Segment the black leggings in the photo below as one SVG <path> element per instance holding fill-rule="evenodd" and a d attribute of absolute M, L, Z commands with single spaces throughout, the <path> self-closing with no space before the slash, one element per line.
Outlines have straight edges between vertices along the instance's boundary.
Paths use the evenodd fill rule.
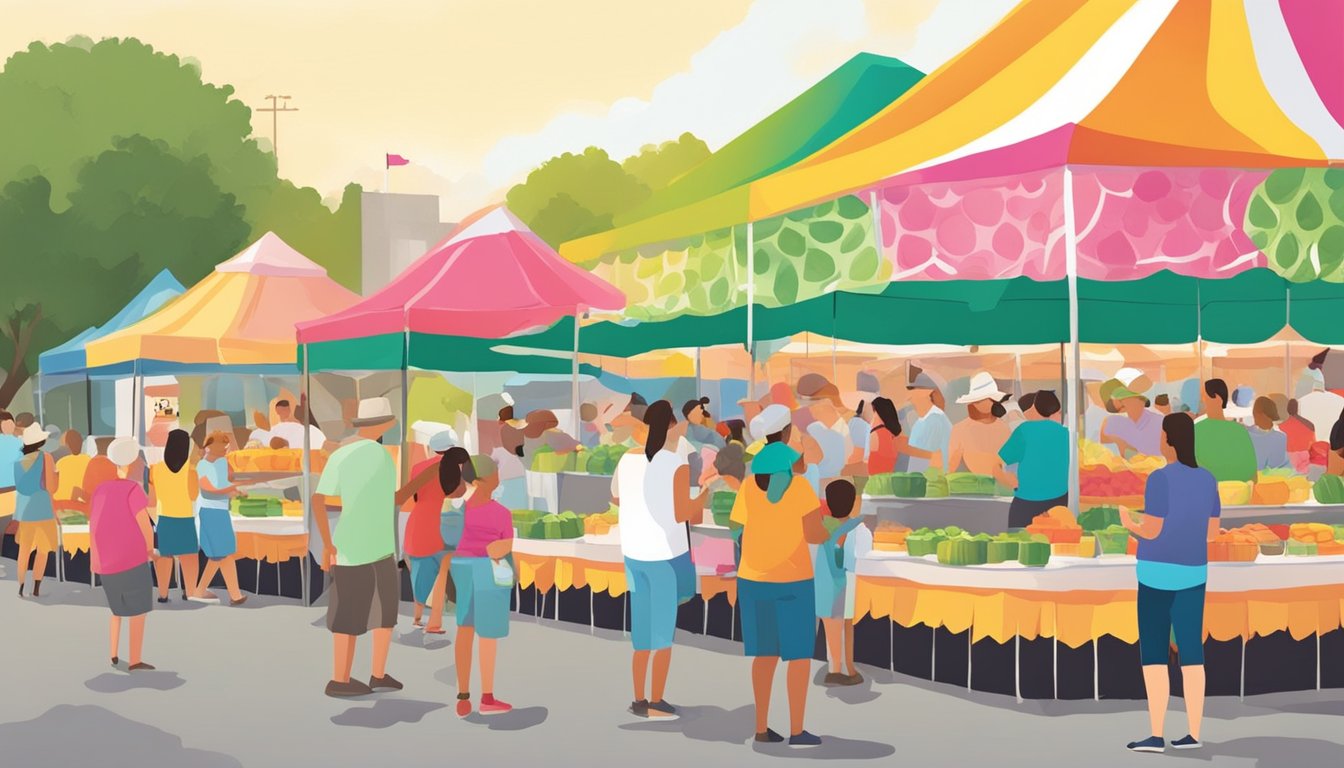
<path fill-rule="evenodd" d="M 1041 501 L 1033 501 L 1014 497 L 1010 506 L 1008 524 L 1008 528 L 1024 528 L 1031 524 L 1033 518 L 1057 506 L 1067 506 L 1069 502 L 1067 494 L 1056 499 Z"/>

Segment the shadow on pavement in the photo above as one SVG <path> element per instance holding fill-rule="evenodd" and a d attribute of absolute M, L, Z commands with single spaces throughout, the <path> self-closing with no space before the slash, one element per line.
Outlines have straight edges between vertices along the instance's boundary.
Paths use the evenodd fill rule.
<path fill-rule="evenodd" d="M 679 706 L 677 708 L 679 716 L 676 720 L 642 720 L 630 715 L 633 721 L 619 726 L 620 729 L 634 732 L 679 733 L 689 739 L 698 741 L 733 744 L 743 744 L 748 742 L 754 727 L 754 708 L 750 705 L 731 710 L 715 706 Z"/>
<path fill-rule="evenodd" d="M 860 740 L 854 740 L 822 735 L 822 742 L 820 746 L 801 749 L 788 748 L 787 742 L 776 744 L 762 744 L 752 743 L 753 751 L 759 754 L 780 758 L 819 760 L 875 760 L 889 757 L 895 753 L 895 747 L 887 744 Z"/>
<path fill-rule="evenodd" d="M 445 703 L 403 699 L 383 699 L 368 707 L 353 707 L 329 719 L 336 725 L 374 729 L 384 729 L 400 723 L 418 723 L 429 713 L 445 707 Z"/>
<path fill-rule="evenodd" d="M 490 731 L 519 731 L 529 729 L 540 725 L 546 721 L 549 715 L 549 710 L 545 707 L 535 706 L 515 709 L 510 712 L 498 715 L 484 716 L 477 712 L 464 719 L 466 722 L 479 725 L 486 725 Z"/>
<path fill-rule="evenodd" d="M 1316 739 L 1285 737 L 1249 737 L 1217 743 L 1206 742 L 1201 749 L 1185 751 L 1170 750 L 1164 755 L 1199 762 L 1211 762 L 1216 758 L 1237 758 L 1256 761 L 1251 764 L 1257 768 L 1319 768 L 1344 763 L 1344 754 L 1339 743 Z"/>
<path fill-rule="evenodd" d="M 108 694 L 122 693 L 133 690 L 148 690 L 167 691 L 181 687 L 187 682 L 175 672 L 155 670 L 126 673 L 104 673 L 87 680 L 84 685 L 91 691 Z"/>
<path fill-rule="evenodd" d="M 127 719 L 99 706 L 58 705 L 33 720 L 0 725 L 0 742 L 3 746 L 5 765 L 51 765 L 59 753 L 60 765 L 109 765 L 190 766 L 202 768 L 241 768 L 242 763 L 231 756 L 215 752 L 185 748 L 180 738 L 157 728 Z"/>
<path fill-rule="evenodd" d="M 449 666 L 439 670 L 434 673 L 434 679 L 439 682 L 452 687 L 455 691 L 458 684 L 455 669 L 455 665 L 449 665 Z"/>
<path fill-rule="evenodd" d="M 880 698 L 882 694 L 873 688 L 874 679 L 869 669 L 857 668 L 864 679 L 860 684 L 852 686 L 826 686 L 823 682 L 829 669 L 826 664 L 822 664 L 814 676 L 813 685 L 822 689 L 827 698 L 837 700 L 843 703 L 853 705 L 868 703 Z"/>
<path fill-rule="evenodd" d="M 421 648 L 429 650 L 437 650 L 451 646 L 450 636 L 446 634 L 438 635 L 425 633 L 421 628 L 410 631 L 398 633 L 394 641 L 399 645 L 414 648 Z"/>

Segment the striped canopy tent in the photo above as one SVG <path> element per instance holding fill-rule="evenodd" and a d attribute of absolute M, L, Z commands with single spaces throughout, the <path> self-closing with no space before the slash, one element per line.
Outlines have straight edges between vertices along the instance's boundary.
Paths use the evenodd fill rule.
<path fill-rule="evenodd" d="M 242 252 L 223 263 L 174 301 L 135 324 L 86 344 L 87 363 L 91 369 L 132 364 L 140 375 L 198 374 L 223 371 L 295 373 L 296 345 L 293 329 L 297 322 L 341 311 L 359 297 L 330 278 L 325 269 L 303 256 L 270 231 Z"/>
<path fill-rule="evenodd" d="M 78 373 L 82 374 L 87 367 L 85 348 L 86 344 L 130 326 L 149 316 L 184 292 L 184 286 L 165 268 L 160 272 L 130 301 L 103 325 L 87 329 L 68 341 L 39 355 L 39 373 L 44 376 Z"/>

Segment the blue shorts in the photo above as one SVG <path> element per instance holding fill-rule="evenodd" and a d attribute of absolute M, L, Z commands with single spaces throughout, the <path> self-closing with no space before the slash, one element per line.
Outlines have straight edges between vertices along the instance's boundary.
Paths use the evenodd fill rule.
<path fill-rule="evenodd" d="M 155 527 L 156 542 L 159 554 L 166 557 L 195 555 L 199 549 L 195 519 L 188 518 L 160 516 Z"/>
<path fill-rule="evenodd" d="M 235 555 L 237 551 L 236 540 L 229 509 L 202 507 L 198 513 L 201 549 L 210 560 L 221 560 Z"/>
<path fill-rule="evenodd" d="M 1137 607 L 1141 664 L 1145 666 L 1166 665 L 1168 661 L 1170 640 L 1174 635 L 1181 667 L 1204 665 L 1203 628 L 1206 584 L 1180 590 L 1165 590 L 1153 588 L 1140 583 L 1138 587 Z"/>
<path fill-rule="evenodd" d="M 455 557 L 451 561 L 450 572 L 457 591 L 456 620 L 458 627 L 471 627 L 479 637 L 486 639 L 500 639 L 508 636 L 511 587 L 497 585 L 494 580 L 492 562 L 488 557 Z"/>
<path fill-rule="evenodd" d="M 643 561 L 626 558 L 624 562 L 630 599 L 632 644 L 636 651 L 653 651 L 669 648 L 673 645 L 679 604 L 687 587 L 685 574 L 688 568 L 692 578 L 691 593 L 694 594 L 694 569 L 688 552 L 676 558 L 663 561 Z"/>
<path fill-rule="evenodd" d="M 433 594 L 433 590 L 445 553 L 441 552 L 434 555 L 423 557 L 409 557 L 412 588 L 415 602 L 422 604 L 428 604 Z"/>
<path fill-rule="evenodd" d="M 812 580 L 782 583 L 759 582 L 738 578 L 738 602 L 740 610 L 745 655 L 753 657 L 778 657 L 786 661 L 812 659 L 816 637 L 815 587 Z"/>

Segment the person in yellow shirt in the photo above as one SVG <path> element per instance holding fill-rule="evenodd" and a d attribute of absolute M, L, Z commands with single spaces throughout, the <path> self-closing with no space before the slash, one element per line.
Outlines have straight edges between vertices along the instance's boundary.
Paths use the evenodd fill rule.
<path fill-rule="evenodd" d="M 58 512 L 69 510 L 80 510 L 83 505 L 75 499 L 75 492 L 82 482 L 92 456 L 83 452 L 83 438 L 79 432 L 72 429 L 62 433 L 62 443 L 70 453 L 56 462 L 57 488 L 53 496 L 54 509 Z"/>
<path fill-rule="evenodd" d="M 191 448 L 191 437 L 185 430 L 177 429 L 169 433 L 162 462 L 154 465 L 150 470 L 149 502 L 151 513 L 155 521 L 156 556 L 153 561 L 158 587 L 158 603 L 167 603 L 173 567 L 173 557 L 177 558 L 181 569 L 182 585 L 197 585 L 199 571 L 198 544 L 194 505 L 198 492 L 197 473 L 188 460 Z"/>
<path fill-rule="evenodd" d="M 800 455 L 788 446 L 792 417 L 787 406 L 776 404 L 767 407 L 751 423 L 752 436 L 765 436 L 766 443 L 750 464 L 752 477 L 743 482 L 730 517 L 732 523 L 742 528 L 742 556 L 738 571 L 738 600 L 746 655 L 753 657 L 752 680 L 756 713 L 756 742 L 780 742 L 785 739 L 768 727 L 768 712 L 774 673 L 781 658 L 787 662 L 787 688 L 790 705 L 790 746 L 818 746 L 821 740 L 803 729 L 810 665 L 816 630 L 813 566 L 808 544 L 819 544 L 827 539 L 819 499 L 806 479 L 792 473 Z"/>

